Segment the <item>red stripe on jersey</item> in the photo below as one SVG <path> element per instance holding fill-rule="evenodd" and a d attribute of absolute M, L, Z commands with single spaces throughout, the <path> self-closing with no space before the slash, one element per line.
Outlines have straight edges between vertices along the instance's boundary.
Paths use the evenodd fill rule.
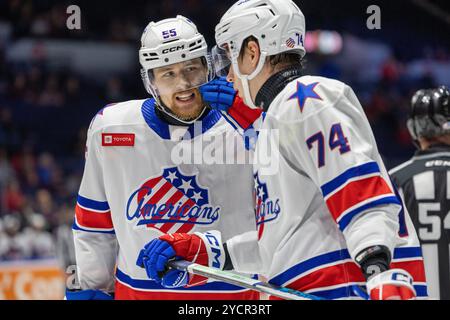
<path fill-rule="evenodd" d="M 331 196 L 325 201 L 334 219 L 337 221 L 343 212 L 352 207 L 364 201 L 378 196 L 392 194 L 392 191 L 384 179 L 380 175 L 351 182 L 342 189 Z"/>
<path fill-rule="evenodd" d="M 81 227 L 101 229 L 112 229 L 113 225 L 111 217 L 111 211 L 103 212 L 97 212 L 88 210 L 81 207 L 77 204 L 75 210 L 77 224 Z"/>
<path fill-rule="evenodd" d="M 403 261 L 399 262 L 393 261 L 390 266 L 391 269 L 397 268 L 402 269 L 408 272 L 413 278 L 414 282 L 426 282 L 425 270 L 423 260 L 413 260 L 409 261 Z"/>
<path fill-rule="evenodd" d="M 176 207 L 176 203 L 185 195 L 180 191 L 179 190 L 170 198 L 169 199 L 166 204 L 168 205 L 172 205 Z M 174 224 L 175 223 L 165 223 L 162 227 L 161 225 L 160 231 L 167 233 Z M 174 217 L 171 218 L 174 220 L 179 220 L 180 217 L 178 216 Z M 166 214 L 168 210 L 167 211 L 163 213 Z"/>
<path fill-rule="evenodd" d="M 288 285 L 287 287 L 296 290 L 303 291 L 344 284 L 354 282 L 366 282 L 360 267 L 355 262 L 347 262 L 339 264 L 322 268 L 321 268 L 298 279 Z"/>
<path fill-rule="evenodd" d="M 167 193 L 173 186 L 170 182 L 165 182 L 151 197 L 147 202 L 146 204 L 158 204 L 158 203 Z M 155 215 L 150 218 L 153 220 L 161 219 L 163 217 L 159 215 Z M 152 224 L 147 224 L 148 227 L 152 227 Z"/>
<path fill-rule="evenodd" d="M 195 293 L 197 292 L 161 292 L 155 291 L 151 292 L 136 290 L 124 285 L 118 281 L 116 281 L 115 288 L 115 299 L 118 300 L 259 300 L 259 293 L 254 291 L 246 290 L 242 292 L 233 293 L 221 292 Z"/>
<path fill-rule="evenodd" d="M 158 178 L 152 179 L 148 181 L 142 186 L 140 192 L 139 190 L 137 199 L 141 199 L 147 194 L 149 190 L 147 189 L 148 188 L 153 189 L 156 184 L 163 178 L 160 177 Z M 144 187 L 148 187 L 146 188 Z M 152 191 L 153 193 L 153 190 Z"/>
<path fill-rule="evenodd" d="M 263 234 L 264 230 L 264 217 L 261 217 L 261 219 L 259 225 L 257 225 L 258 233 L 258 240 L 260 240 Z M 260 215 L 262 199 L 260 197 L 256 198 L 258 199 L 256 213 L 257 217 Z"/>
<path fill-rule="evenodd" d="M 236 96 L 232 106 L 228 110 L 228 114 L 244 129 L 246 129 L 252 125 L 261 115 L 263 109 L 253 109 L 249 107 L 244 103 L 242 99 Z"/>

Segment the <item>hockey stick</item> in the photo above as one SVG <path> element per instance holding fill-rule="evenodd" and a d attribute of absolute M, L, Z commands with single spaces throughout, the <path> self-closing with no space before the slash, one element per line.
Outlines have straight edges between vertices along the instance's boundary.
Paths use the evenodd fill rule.
<path fill-rule="evenodd" d="M 230 272 L 204 266 L 194 263 L 182 260 L 177 260 L 168 262 L 169 267 L 179 270 L 225 282 L 234 285 L 268 294 L 273 296 L 287 300 L 324 300 L 322 298 L 295 290 L 270 284 L 254 279 Z"/>

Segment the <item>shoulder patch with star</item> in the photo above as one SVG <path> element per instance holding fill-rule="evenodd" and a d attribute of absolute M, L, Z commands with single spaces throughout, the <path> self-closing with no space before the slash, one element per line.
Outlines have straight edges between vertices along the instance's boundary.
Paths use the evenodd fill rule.
<path fill-rule="evenodd" d="M 296 92 L 292 95 L 289 97 L 288 101 L 296 99 L 298 103 L 301 112 L 304 112 L 303 111 L 308 100 L 309 99 L 314 99 L 323 100 L 319 94 L 315 91 L 315 89 L 319 84 L 319 82 L 315 82 L 308 84 L 303 83 L 299 81 L 297 81 Z"/>

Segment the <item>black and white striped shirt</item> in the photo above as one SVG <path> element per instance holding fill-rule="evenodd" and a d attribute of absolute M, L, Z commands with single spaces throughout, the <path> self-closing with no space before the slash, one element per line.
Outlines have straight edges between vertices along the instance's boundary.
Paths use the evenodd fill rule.
<path fill-rule="evenodd" d="M 424 151 L 420 151 L 410 160 L 390 171 L 390 175 L 402 194 L 421 242 L 425 265 L 429 297 L 435 299 L 450 300 L 450 172 L 450 146 L 438 145 Z"/>

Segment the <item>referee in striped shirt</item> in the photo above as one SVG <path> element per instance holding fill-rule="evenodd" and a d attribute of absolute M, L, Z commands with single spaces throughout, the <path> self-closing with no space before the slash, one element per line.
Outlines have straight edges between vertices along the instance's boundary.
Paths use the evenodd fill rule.
<path fill-rule="evenodd" d="M 442 86 L 438 88 L 420 90 L 412 97 L 411 110 L 407 123 L 408 129 L 418 149 L 412 159 L 390 171 L 390 175 L 405 200 L 405 204 L 410 214 L 421 243 L 425 265 L 426 275 L 430 299 L 450 300 L 450 151 L 450 95 L 448 87 Z"/>

